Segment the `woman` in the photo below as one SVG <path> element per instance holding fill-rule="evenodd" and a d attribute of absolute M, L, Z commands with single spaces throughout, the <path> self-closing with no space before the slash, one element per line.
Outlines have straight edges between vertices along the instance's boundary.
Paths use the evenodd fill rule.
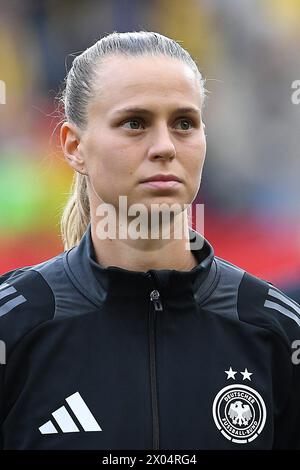
<path fill-rule="evenodd" d="M 77 57 L 67 77 L 63 98 L 66 118 L 61 128 L 61 142 L 66 159 L 76 173 L 73 193 L 63 215 L 62 230 L 66 251 L 39 265 L 16 270 L 1 276 L 0 332 L 6 347 L 6 364 L 2 365 L 1 401 L 2 447 L 8 449 L 270 449 L 300 448 L 300 370 L 297 366 L 297 340 L 300 336 L 300 307 L 273 286 L 216 257 L 210 244 L 188 226 L 188 208 L 198 193 L 206 147 L 202 114 L 204 83 L 195 63 L 184 49 L 174 41 L 157 33 L 136 32 L 109 34 Z M 142 215 L 137 221 L 137 204 Z M 174 204 L 181 209 L 171 212 Z"/>

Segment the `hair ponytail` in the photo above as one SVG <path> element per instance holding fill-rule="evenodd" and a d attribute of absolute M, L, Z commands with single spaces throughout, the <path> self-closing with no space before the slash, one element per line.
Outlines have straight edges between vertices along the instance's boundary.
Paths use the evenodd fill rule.
<path fill-rule="evenodd" d="M 76 172 L 73 177 L 73 180 L 71 188 L 71 195 L 64 209 L 61 219 L 61 233 L 64 246 L 64 249 L 67 250 L 79 244 L 80 241 L 85 232 L 90 221 L 90 207 L 87 189 L 86 176 Z"/>

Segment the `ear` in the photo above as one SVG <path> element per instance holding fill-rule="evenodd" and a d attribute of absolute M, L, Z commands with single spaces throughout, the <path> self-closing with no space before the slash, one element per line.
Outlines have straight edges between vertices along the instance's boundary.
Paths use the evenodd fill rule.
<path fill-rule="evenodd" d="M 84 160 L 81 154 L 79 149 L 80 139 L 80 132 L 76 126 L 69 122 L 64 122 L 60 130 L 60 140 L 64 155 L 68 163 L 73 169 L 82 174 L 87 174 Z"/>

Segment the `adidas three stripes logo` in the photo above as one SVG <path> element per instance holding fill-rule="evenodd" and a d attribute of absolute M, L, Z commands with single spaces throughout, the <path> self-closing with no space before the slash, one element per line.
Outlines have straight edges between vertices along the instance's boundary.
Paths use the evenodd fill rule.
<path fill-rule="evenodd" d="M 298 304 L 284 295 L 273 287 L 268 290 L 269 299 L 264 302 L 264 306 L 268 308 L 276 310 L 293 320 L 300 326 L 300 308 Z"/>
<path fill-rule="evenodd" d="M 16 307 L 21 304 L 27 301 L 27 299 L 22 295 L 17 295 L 18 293 L 15 287 L 11 286 L 7 283 L 3 283 L 0 287 L 0 300 L 1 302 L 3 298 L 4 299 L 9 296 L 14 295 L 12 299 L 0 303 L 0 317 L 8 313 Z"/>
<path fill-rule="evenodd" d="M 79 393 L 77 392 L 66 398 L 66 401 L 73 413 L 85 432 L 96 431 L 102 431 L 102 430 L 86 404 Z M 79 429 L 70 413 L 64 405 L 52 413 L 54 420 L 54 422 L 62 433 L 67 433 L 80 432 L 80 429 Z M 38 428 L 41 434 L 54 434 L 59 432 L 51 420 L 50 420 Z"/>

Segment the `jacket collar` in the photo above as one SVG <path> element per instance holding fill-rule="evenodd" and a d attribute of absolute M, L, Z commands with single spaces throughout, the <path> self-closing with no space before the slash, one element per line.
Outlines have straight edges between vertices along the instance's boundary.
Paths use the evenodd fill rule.
<path fill-rule="evenodd" d="M 79 245 L 65 252 L 63 260 L 65 269 L 72 282 L 89 300 L 98 305 L 109 299 L 122 299 L 145 297 L 154 289 L 161 291 L 162 299 L 167 300 L 170 296 L 173 301 L 187 295 L 194 299 L 201 300 L 207 291 L 211 291 L 211 287 L 216 278 L 216 264 L 214 260 L 214 252 L 212 246 L 196 231 L 189 229 L 190 242 L 197 240 L 202 248 L 194 250 L 192 245 L 192 251 L 199 264 L 189 271 L 180 271 L 168 269 L 158 270 L 150 270 L 146 272 L 132 271 L 115 266 L 103 267 L 96 262 L 91 235 L 91 226 L 90 223 Z"/>

